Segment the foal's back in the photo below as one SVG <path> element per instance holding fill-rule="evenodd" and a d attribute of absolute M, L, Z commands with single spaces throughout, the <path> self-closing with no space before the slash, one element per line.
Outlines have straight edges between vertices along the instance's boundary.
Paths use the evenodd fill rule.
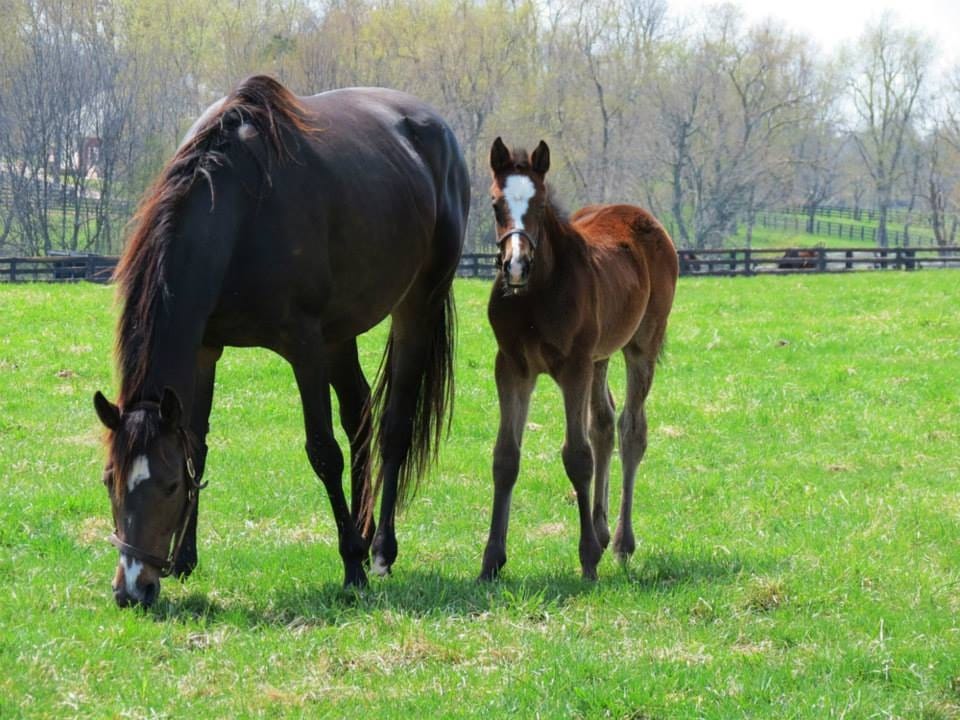
<path fill-rule="evenodd" d="M 607 357 L 626 345 L 645 319 L 660 318 L 664 323 L 671 306 L 678 274 L 678 261 L 675 248 L 665 229 L 650 213 L 639 207 L 625 204 L 605 205 L 596 204 L 584 207 L 571 215 L 570 222 L 583 239 L 588 249 L 597 293 L 597 317 L 601 325 L 596 357 Z"/>

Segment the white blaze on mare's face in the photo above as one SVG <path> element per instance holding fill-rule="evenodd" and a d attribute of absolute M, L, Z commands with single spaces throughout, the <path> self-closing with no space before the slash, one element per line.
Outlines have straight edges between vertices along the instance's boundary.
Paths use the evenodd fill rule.
<path fill-rule="evenodd" d="M 124 571 L 124 575 L 125 589 L 127 594 L 132 597 L 139 598 L 141 594 L 139 589 L 136 583 L 143 566 L 142 562 L 128 557 L 127 555 L 121 555 L 121 561 Z"/>
<path fill-rule="evenodd" d="M 128 492 L 132 493 L 141 482 L 150 478 L 150 471 L 147 457 L 144 455 L 139 455 L 133 462 L 127 483 Z"/>
<path fill-rule="evenodd" d="M 527 212 L 530 200 L 534 197 L 536 190 L 534 183 L 530 178 L 524 175 L 510 175 L 503 187 L 503 193 L 515 229 L 524 229 L 523 218 Z M 512 281 L 519 283 L 522 277 L 520 236 L 512 236 L 510 257 L 506 261 Z"/>

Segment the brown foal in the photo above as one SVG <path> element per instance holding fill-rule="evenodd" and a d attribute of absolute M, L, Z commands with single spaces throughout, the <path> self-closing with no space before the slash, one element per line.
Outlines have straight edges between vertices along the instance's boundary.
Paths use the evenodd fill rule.
<path fill-rule="evenodd" d="M 553 204 L 544 180 L 549 167 L 549 149 L 542 140 L 530 157 L 522 150 L 509 151 L 499 137 L 491 148 L 492 194 L 499 243 L 498 272 L 487 310 L 498 344 L 495 369 L 501 419 L 493 459 L 494 497 L 490 532 L 483 559 L 481 579 L 494 579 L 506 563 L 506 538 L 512 490 L 518 476 L 522 438 L 531 395 L 538 376 L 546 372 L 560 385 L 567 423 L 562 461 L 576 493 L 580 522 L 579 555 L 584 579 L 596 579 L 598 562 L 611 537 L 608 525 L 609 465 L 614 443 L 614 402 L 606 380 L 609 357 L 620 349 L 625 359 L 628 385 L 618 425 L 624 484 L 619 519 L 612 546 L 618 558 L 625 562 L 636 549 L 631 517 L 635 472 L 648 444 L 644 406 L 664 339 L 678 275 L 678 256 L 668 233 L 646 210 L 630 205 L 591 205 L 566 218 Z M 591 506 L 591 478 L 595 488 Z"/>

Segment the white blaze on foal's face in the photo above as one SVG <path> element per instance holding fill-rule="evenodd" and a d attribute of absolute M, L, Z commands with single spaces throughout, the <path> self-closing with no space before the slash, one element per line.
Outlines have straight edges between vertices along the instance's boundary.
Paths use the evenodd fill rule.
<path fill-rule="evenodd" d="M 503 186 L 503 195 L 509 210 L 510 218 L 513 223 L 511 229 L 525 230 L 523 220 L 529 208 L 530 200 L 536 195 L 536 188 L 532 180 L 524 175 L 510 175 Z M 518 284 L 522 278 L 522 252 L 520 235 L 511 235 L 511 250 L 505 261 L 505 265 L 509 268 L 511 280 Z"/>

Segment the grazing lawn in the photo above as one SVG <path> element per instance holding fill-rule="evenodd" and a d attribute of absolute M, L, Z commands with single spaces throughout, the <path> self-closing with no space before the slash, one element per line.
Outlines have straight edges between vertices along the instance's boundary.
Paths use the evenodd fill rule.
<path fill-rule="evenodd" d="M 626 570 L 606 554 L 595 585 L 579 580 L 576 510 L 559 456 L 563 423 L 559 392 L 543 378 L 534 397 L 514 504 L 504 579 L 495 585 L 477 584 L 491 501 L 490 456 L 498 418 L 492 374 L 493 340 L 484 314 L 488 283 L 458 280 L 457 415 L 438 468 L 399 523 L 400 557 L 393 573 L 360 593 L 344 592 L 331 512 L 303 451 L 300 407 L 290 369 L 267 351 L 227 349 L 219 371 L 200 527 L 200 567 L 186 583 L 167 580 L 152 611 L 116 609 L 109 587 L 117 555 L 104 540 L 111 530 L 108 499 L 99 481 L 104 454 L 90 396 L 99 388 L 115 398 L 110 359 L 114 312 L 111 289 L 97 286 L 0 285 L 0 717 L 455 717 L 506 718 L 959 718 L 960 702 L 960 273 L 925 272 L 680 280 L 665 356 L 648 402 L 651 444 L 638 476 L 636 514 L 639 549 Z M 381 327 L 364 340 L 364 365 L 373 373 L 385 336 Z M 614 396 L 622 398 L 622 362 L 611 364 Z M 611 505 L 620 501 L 614 460 Z"/>

